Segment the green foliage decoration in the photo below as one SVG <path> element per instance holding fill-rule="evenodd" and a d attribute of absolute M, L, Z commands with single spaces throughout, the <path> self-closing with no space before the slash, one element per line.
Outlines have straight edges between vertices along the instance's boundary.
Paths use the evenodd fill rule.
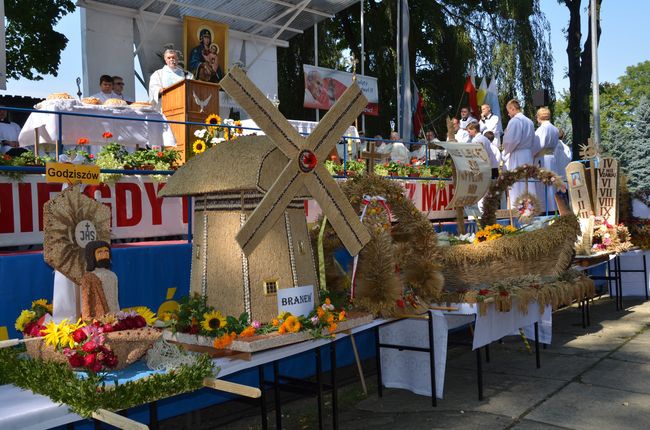
<path fill-rule="evenodd" d="M 213 363 L 206 354 L 198 356 L 196 364 L 191 366 L 182 366 L 176 370 L 161 374 L 155 374 L 147 378 L 113 386 L 105 385 L 100 375 L 90 375 L 85 379 L 80 379 L 67 364 L 30 360 L 22 357 L 23 348 L 0 348 L 0 384 L 12 384 L 49 397 L 56 403 L 64 403 L 75 413 L 87 419 L 99 408 L 115 411 L 126 409 L 183 393 L 194 391 L 203 387 L 203 379 L 213 376 Z"/>

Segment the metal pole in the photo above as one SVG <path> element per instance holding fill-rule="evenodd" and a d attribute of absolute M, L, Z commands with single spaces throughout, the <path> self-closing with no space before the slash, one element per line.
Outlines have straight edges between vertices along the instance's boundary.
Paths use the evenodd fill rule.
<path fill-rule="evenodd" d="M 314 64 L 317 68 L 318 66 L 318 25 L 316 22 L 314 25 Z M 316 121 L 319 121 L 320 115 L 319 109 L 317 107 L 316 112 Z"/>
<path fill-rule="evenodd" d="M 597 0 L 590 0 L 590 21 L 591 29 L 592 73 L 592 85 L 593 107 L 593 117 L 594 145 L 597 152 L 599 151 L 601 139 L 600 138 L 600 120 L 599 97 L 598 59 L 597 50 L 598 52 L 597 15 Z"/>
<path fill-rule="evenodd" d="M 365 31 L 364 20 L 365 16 L 364 15 L 364 0 L 361 0 L 360 3 L 361 11 L 360 9 L 361 42 L 361 75 L 365 76 Z M 361 125 L 362 130 L 365 135 L 365 114 L 362 114 Z M 360 142 L 362 148 L 366 142 Z"/>
<path fill-rule="evenodd" d="M 400 47 L 401 41 L 401 8 L 402 0 L 397 0 L 397 34 L 396 41 L 397 46 L 396 53 L 397 51 L 396 66 L 396 79 L 397 101 L 397 122 L 398 132 L 401 133 L 402 129 L 400 110 L 400 69 L 401 51 Z"/>

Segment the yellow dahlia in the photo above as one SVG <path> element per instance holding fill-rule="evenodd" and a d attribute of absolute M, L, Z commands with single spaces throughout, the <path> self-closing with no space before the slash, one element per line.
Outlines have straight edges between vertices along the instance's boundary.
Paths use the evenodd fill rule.
<path fill-rule="evenodd" d="M 60 324 L 58 324 L 52 320 L 45 324 L 45 328 L 41 331 L 44 333 L 44 339 L 47 345 L 49 345 L 55 348 L 59 345 L 59 342 L 61 334 L 61 326 L 68 324 L 68 320 L 64 319 Z"/>
<path fill-rule="evenodd" d="M 23 310 L 17 319 L 15 323 L 15 327 L 17 331 L 21 332 L 25 329 L 23 328 L 34 319 L 36 315 L 34 311 L 28 310 Z"/>
<path fill-rule="evenodd" d="M 300 330 L 302 326 L 298 318 L 294 316 L 288 316 L 283 325 L 289 333 L 296 333 Z"/>
<path fill-rule="evenodd" d="M 211 331 L 216 330 L 222 328 L 226 326 L 226 319 L 221 313 L 217 311 L 206 313 L 203 315 L 204 319 L 202 320 L 201 325 L 206 331 Z"/>

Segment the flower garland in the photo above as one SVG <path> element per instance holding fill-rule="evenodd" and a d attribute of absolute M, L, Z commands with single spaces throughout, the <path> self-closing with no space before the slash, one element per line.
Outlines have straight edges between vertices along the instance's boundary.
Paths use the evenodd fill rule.
<path fill-rule="evenodd" d="M 0 384 L 12 384 L 49 397 L 56 403 L 64 404 L 77 414 L 88 419 L 98 408 L 114 411 L 127 409 L 179 394 L 194 391 L 203 387 L 203 378 L 215 376 L 211 358 L 205 354 L 198 356 L 196 364 L 190 366 L 184 365 L 171 372 L 153 374 L 136 382 L 129 382 L 104 388 L 104 382 L 100 374 L 89 374 L 87 378 L 79 378 L 67 364 L 22 359 L 24 348 L 17 347 L 0 349 Z"/>
<path fill-rule="evenodd" d="M 528 192 L 524 192 L 517 197 L 514 202 L 514 208 L 518 211 L 519 215 L 519 220 L 520 224 L 528 224 L 532 222 L 537 215 L 541 212 L 539 199 L 535 196 Z"/>
<path fill-rule="evenodd" d="M 537 166 L 524 164 L 510 171 L 502 171 L 497 179 L 491 184 L 483 201 L 483 211 L 481 219 L 481 226 L 496 224 L 496 211 L 500 204 L 501 194 L 504 192 L 516 182 L 533 178 L 537 179 L 545 185 L 551 185 L 561 190 L 564 186 L 562 177 L 551 171 Z"/>

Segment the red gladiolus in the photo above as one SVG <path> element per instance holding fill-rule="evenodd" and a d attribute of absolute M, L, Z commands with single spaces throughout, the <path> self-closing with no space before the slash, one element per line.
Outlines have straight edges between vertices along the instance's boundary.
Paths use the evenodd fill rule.
<path fill-rule="evenodd" d="M 92 353 L 87 355 L 83 358 L 83 363 L 85 367 L 90 368 L 95 364 L 96 360 L 96 355 Z"/>
<path fill-rule="evenodd" d="M 112 138 L 113 136 L 111 132 L 105 131 L 102 135 L 103 138 L 108 139 Z"/>
<path fill-rule="evenodd" d="M 91 352 L 95 350 L 97 347 L 96 343 L 93 341 L 87 341 L 82 347 L 83 351 L 87 352 Z"/>
<path fill-rule="evenodd" d="M 84 330 L 80 328 L 76 330 L 75 330 L 72 335 L 73 340 L 77 343 L 80 343 L 87 339 L 87 334 L 83 331 Z"/>
<path fill-rule="evenodd" d="M 79 138 L 77 142 L 78 145 L 84 145 L 89 143 L 89 139 L 84 137 L 83 138 Z"/>
<path fill-rule="evenodd" d="M 75 353 L 68 358 L 69 362 L 70 365 L 75 368 L 82 367 L 84 364 L 84 358 L 79 355 L 80 354 Z"/>

